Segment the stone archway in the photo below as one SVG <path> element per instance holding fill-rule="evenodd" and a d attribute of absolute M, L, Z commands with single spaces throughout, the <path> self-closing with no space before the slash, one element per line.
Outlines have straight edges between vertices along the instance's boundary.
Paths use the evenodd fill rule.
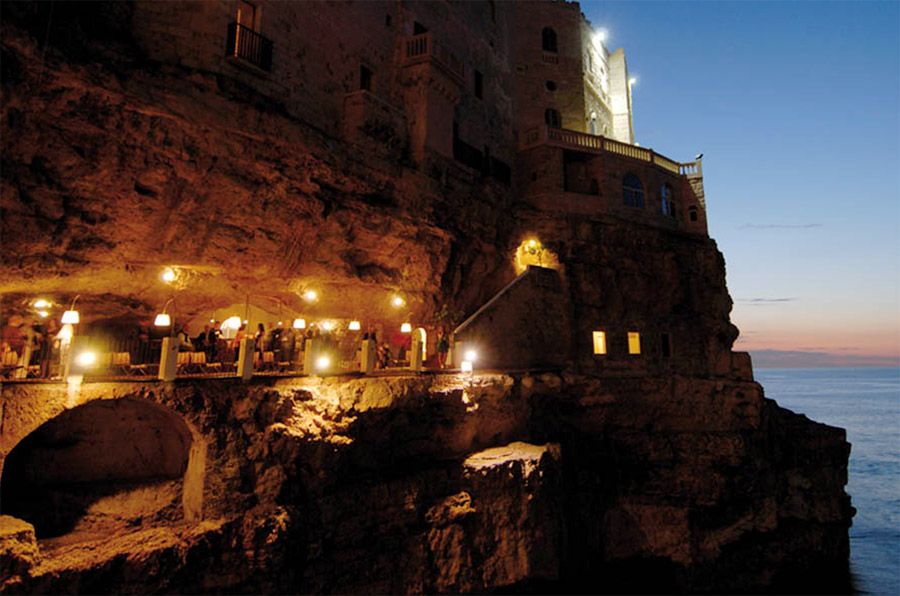
<path fill-rule="evenodd" d="M 420 343 L 422 355 L 422 362 L 425 362 L 427 359 L 427 333 L 424 327 L 419 327 L 414 330 L 415 336 Z"/>
<path fill-rule="evenodd" d="M 170 409 L 144 399 L 122 398 L 92 401 L 64 412 L 40 426 L 15 446 L 5 458 L 0 486 L 0 512 L 31 522 L 39 539 L 57 537 L 76 532 L 92 533 L 109 532 L 122 528 L 201 519 L 203 474 L 205 454 L 202 443 L 181 416 Z"/>

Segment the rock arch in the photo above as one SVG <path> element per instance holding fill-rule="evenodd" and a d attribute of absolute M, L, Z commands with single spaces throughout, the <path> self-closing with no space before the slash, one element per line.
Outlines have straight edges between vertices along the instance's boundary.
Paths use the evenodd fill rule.
<path fill-rule="evenodd" d="M 94 400 L 65 411 L 41 425 L 16 445 L 5 458 L 0 483 L 0 511 L 34 524 L 37 538 L 48 538 L 78 531 L 97 532 L 138 525 L 201 519 L 205 450 L 199 436 L 177 412 L 154 402 L 134 397 Z"/>

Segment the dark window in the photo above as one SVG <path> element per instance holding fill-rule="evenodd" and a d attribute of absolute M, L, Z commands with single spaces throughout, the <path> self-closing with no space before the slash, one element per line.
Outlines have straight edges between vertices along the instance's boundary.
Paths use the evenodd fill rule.
<path fill-rule="evenodd" d="M 546 27 L 542 31 L 542 50 L 550 52 L 557 52 L 557 39 L 556 32 L 552 28 Z"/>
<path fill-rule="evenodd" d="M 418 35 L 423 34 L 428 32 L 428 29 L 425 27 L 420 23 L 416 21 L 414 24 L 413 31 L 413 35 Z"/>
<path fill-rule="evenodd" d="M 489 4 L 490 6 L 490 18 L 492 23 L 497 21 L 496 20 L 496 7 L 495 0 L 490 0 Z"/>
<path fill-rule="evenodd" d="M 674 197 L 672 189 L 668 184 L 664 184 L 661 188 L 661 205 L 663 214 L 673 217 L 676 217 Z"/>
<path fill-rule="evenodd" d="M 385 17 L 385 26 L 387 27 L 391 27 L 392 23 L 392 19 L 391 15 L 387 14 Z"/>
<path fill-rule="evenodd" d="M 555 82 L 551 81 L 546 81 L 545 86 L 548 91 L 554 92 L 557 88 L 557 86 Z"/>
<path fill-rule="evenodd" d="M 661 353 L 663 358 L 669 358 L 671 355 L 671 348 L 670 337 L 668 333 L 662 333 L 661 336 Z"/>
<path fill-rule="evenodd" d="M 238 1 L 237 21 L 240 26 L 256 31 L 256 6 L 247 2 Z"/>
<path fill-rule="evenodd" d="M 372 72 L 369 68 L 364 65 L 360 65 L 360 89 L 364 90 L 371 91 L 372 79 Z"/>
<path fill-rule="evenodd" d="M 551 108 L 545 109 L 545 123 L 549 126 L 555 128 L 561 128 L 561 120 L 559 112 L 556 110 Z"/>
<path fill-rule="evenodd" d="M 698 217 L 697 208 L 693 206 L 692 205 L 689 209 L 689 218 L 691 222 L 695 222 L 698 221 Z"/>
<path fill-rule="evenodd" d="M 629 173 L 623 178 L 623 194 L 624 204 L 628 206 L 644 208 L 644 192 L 640 180 L 636 175 Z"/>
<path fill-rule="evenodd" d="M 483 74 L 476 70 L 474 73 L 474 93 L 476 98 L 483 99 Z"/>

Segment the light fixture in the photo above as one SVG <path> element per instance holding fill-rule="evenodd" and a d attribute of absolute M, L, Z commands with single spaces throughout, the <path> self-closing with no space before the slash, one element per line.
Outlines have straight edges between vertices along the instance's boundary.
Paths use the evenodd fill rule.
<path fill-rule="evenodd" d="M 348 329 L 353 331 L 357 331 L 361 329 L 361 325 L 359 321 L 351 321 L 349 324 Z"/>
<path fill-rule="evenodd" d="M 334 324 L 330 321 L 323 321 L 321 324 L 322 329 L 326 331 L 330 331 L 334 328 Z"/>
<path fill-rule="evenodd" d="M 61 324 L 78 324 L 80 320 L 79 312 L 75 310 L 75 304 L 80 295 L 76 295 L 72 302 L 70 309 L 64 312 L 61 318 Z"/>
<path fill-rule="evenodd" d="M 277 325 L 280 326 L 284 325 L 283 324 L 283 322 L 282 321 L 278 321 Z"/>
<path fill-rule="evenodd" d="M 330 364 L 330 358 L 326 356 L 319 356 L 316 361 L 316 369 L 323 370 L 328 368 Z"/>
<path fill-rule="evenodd" d="M 239 317 L 235 315 L 227 318 L 222 322 L 221 327 L 223 329 L 232 329 L 236 330 L 240 328 L 241 324 L 241 321 Z"/>
<path fill-rule="evenodd" d="M 474 350 L 467 350 L 465 353 L 465 360 L 468 361 L 473 362 L 477 360 L 477 352 Z"/>
<path fill-rule="evenodd" d="M 529 247 L 533 247 L 537 246 L 537 241 L 533 239 L 531 239 L 528 243 Z"/>
<path fill-rule="evenodd" d="M 461 371 L 470 373 L 473 372 L 473 362 L 468 360 L 465 360 L 461 362 Z"/>
<path fill-rule="evenodd" d="M 40 318 L 45 318 L 50 314 L 46 311 L 44 310 L 41 310 L 37 311 L 37 313 Z"/>
<path fill-rule="evenodd" d="M 402 307 L 405 303 L 405 301 L 402 297 L 398 296 L 395 296 L 392 300 L 392 305 L 396 308 Z"/>
<path fill-rule="evenodd" d="M 410 323 L 403 323 L 401 326 L 401 332 L 405 333 L 409 333 L 413 330 Z"/>
<path fill-rule="evenodd" d="M 308 290 L 303 295 L 304 299 L 310 302 L 317 300 L 318 296 L 317 292 L 313 290 Z"/>
<path fill-rule="evenodd" d="M 214 319 L 210 319 L 209 322 L 210 323 L 214 323 L 215 321 Z"/>
<path fill-rule="evenodd" d="M 301 318 L 295 318 L 293 322 L 293 328 L 296 329 L 305 329 L 306 327 L 306 323 L 305 319 Z"/>
<path fill-rule="evenodd" d="M 36 300 L 33 306 L 38 309 L 43 309 L 47 308 L 51 306 L 51 304 L 48 300 L 44 299 L 40 299 Z"/>
<path fill-rule="evenodd" d="M 77 360 L 78 364 L 84 367 L 92 366 L 96 361 L 96 354 L 93 352 L 83 352 L 78 355 Z"/>
<path fill-rule="evenodd" d="M 170 326 L 172 322 L 169 314 L 167 314 L 167 309 L 170 303 L 173 304 L 173 311 L 174 309 L 174 298 L 170 298 L 165 304 L 162 312 L 157 315 L 154 321 L 154 325 L 160 327 L 166 327 Z M 172 334 L 174 337 L 174 326 L 172 329 Z"/>
<path fill-rule="evenodd" d="M 166 267 L 163 271 L 161 275 L 162 280 L 166 283 L 172 283 L 176 278 L 176 274 L 174 270 L 170 267 Z"/>

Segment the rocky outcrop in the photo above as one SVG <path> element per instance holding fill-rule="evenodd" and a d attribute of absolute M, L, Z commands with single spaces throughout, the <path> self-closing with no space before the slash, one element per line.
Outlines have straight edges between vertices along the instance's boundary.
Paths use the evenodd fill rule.
<path fill-rule="evenodd" d="M 843 431 L 811 422 L 779 408 L 752 382 L 649 379 L 598 380 L 580 376 L 549 374 L 534 376 L 424 376 L 377 379 L 279 380 L 241 385 L 225 381 L 178 381 L 174 384 L 84 385 L 64 409 L 75 412 L 105 398 L 148 401 L 182 418 L 206 453 L 201 523 L 183 517 L 122 519 L 101 537 L 78 531 L 37 541 L 40 555 L 7 576 L 7 588 L 29 593 L 93 591 L 232 591 L 352 593 L 477 592 L 501 589 L 604 592 L 639 591 L 781 591 L 800 575 L 834 582 L 846 560 L 851 509 L 844 489 L 848 448 Z M 49 387 L 3 390 L 4 417 L 15 417 L 34 403 L 58 404 L 65 390 Z M 66 449 L 66 427 L 57 428 L 58 449 Z M 29 521 L 39 529 L 45 521 L 39 516 Z M 43 417 L 54 418 L 59 409 L 50 408 Z"/>

